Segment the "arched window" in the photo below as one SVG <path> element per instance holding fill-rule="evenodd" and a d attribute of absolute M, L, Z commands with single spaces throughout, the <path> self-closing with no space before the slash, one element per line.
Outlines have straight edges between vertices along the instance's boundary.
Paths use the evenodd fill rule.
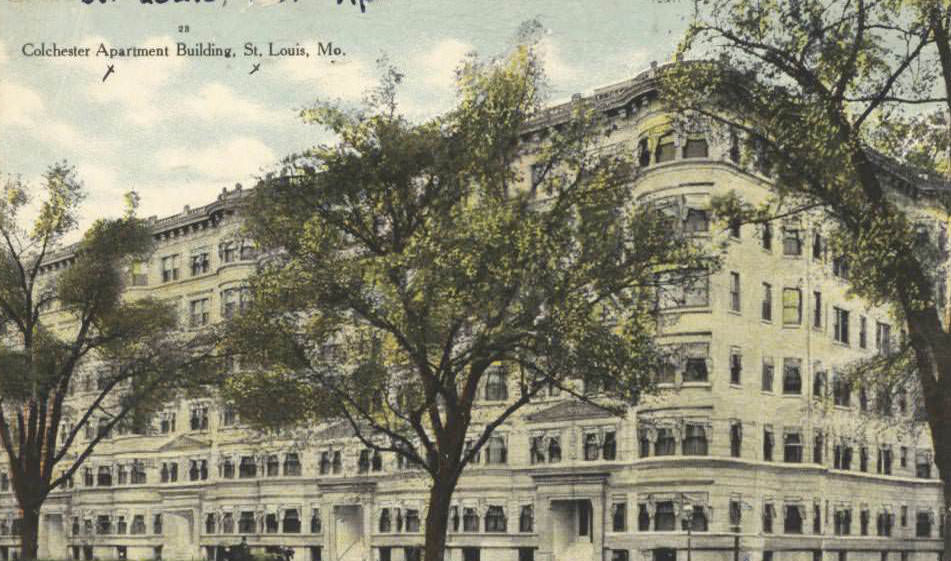
<path fill-rule="evenodd" d="M 489 506 L 485 516 L 485 532 L 506 532 L 507 520 L 502 506 Z"/>
<path fill-rule="evenodd" d="M 786 505 L 785 509 L 784 524 L 784 533 L 789 534 L 803 534 L 803 518 L 799 506 L 793 505 Z"/>
<path fill-rule="evenodd" d="M 301 525 L 299 513 L 296 509 L 285 509 L 282 523 L 283 527 L 283 533 L 300 533 L 301 529 Z"/>
<path fill-rule="evenodd" d="M 500 368 L 493 368 L 486 374 L 485 395 L 485 399 L 491 401 L 499 401 L 507 399 L 507 389 L 505 372 Z"/>

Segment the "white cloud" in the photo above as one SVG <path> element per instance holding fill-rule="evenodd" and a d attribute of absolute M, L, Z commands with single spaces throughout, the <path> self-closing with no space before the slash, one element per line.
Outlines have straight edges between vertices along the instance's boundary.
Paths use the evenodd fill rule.
<path fill-rule="evenodd" d="M 350 101 L 359 101 L 367 91 L 378 84 L 377 74 L 374 68 L 363 59 L 350 56 L 336 59 L 318 58 L 312 57 L 291 57 L 282 59 L 276 64 L 277 75 L 282 79 L 305 83 L 314 88 L 318 94 L 328 98 L 339 98 Z M 303 44 L 312 55 L 316 52 L 317 42 Z"/>
<path fill-rule="evenodd" d="M 31 88 L 17 83 L 8 81 L 0 84 L 0 127 L 21 128 L 34 137 L 43 141 L 68 146 L 72 146 L 81 141 L 82 137 L 71 124 L 53 118 L 49 115 L 44 101 L 41 95 Z"/>
<path fill-rule="evenodd" d="M 215 82 L 204 85 L 194 94 L 185 99 L 181 105 L 181 111 L 186 115 L 208 121 L 215 121 L 269 123 L 273 126 L 276 121 L 284 120 L 289 121 L 295 114 L 290 111 L 278 111 L 238 95 L 232 88 L 219 82 Z"/>
<path fill-rule="evenodd" d="M 160 168 L 172 173 L 178 172 L 208 180 L 229 183 L 246 180 L 259 172 L 261 168 L 274 163 L 278 158 L 269 147 L 256 138 L 241 136 L 212 146 L 196 149 L 178 147 L 161 149 L 156 154 L 157 163 Z"/>
<path fill-rule="evenodd" d="M 455 71 L 464 58 L 474 47 L 470 44 L 455 38 L 448 38 L 442 40 L 427 51 L 417 56 L 414 60 L 415 65 L 419 66 L 424 82 L 431 87 L 448 91 L 454 91 L 455 83 Z"/>
<path fill-rule="evenodd" d="M 538 46 L 539 52 L 542 56 L 543 63 L 546 75 L 556 87 L 579 79 L 581 75 L 580 69 L 564 58 L 561 48 L 549 35 L 540 40 Z"/>
<path fill-rule="evenodd" d="M 7 54 L 7 48 L 6 43 L 0 40 L 0 66 L 2 66 L 8 62 L 9 58 Z"/>

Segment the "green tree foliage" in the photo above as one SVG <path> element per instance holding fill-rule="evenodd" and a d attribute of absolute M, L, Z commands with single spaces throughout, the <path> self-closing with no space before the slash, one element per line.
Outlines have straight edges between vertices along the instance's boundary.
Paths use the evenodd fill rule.
<path fill-rule="evenodd" d="M 597 156 L 609 128 L 592 109 L 578 102 L 556 128 L 541 126 L 542 78 L 534 47 L 522 45 L 503 58 L 483 63 L 471 57 L 458 70 L 458 104 L 448 113 L 417 125 L 400 116 L 394 97 L 400 74 L 390 71 L 363 111 L 350 111 L 322 102 L 303 112 L 305 120 L 330 128 L 340 142 L 288 158 L 281 176 L 269 178 L 257 188 L 247 213 L 249 231 L 270 257 L 251 282 L 253 305 L 232 324 L 232 341 L 244 369 L 229 384 L 243 417 L 271 426 L 345 419 L 365 446 L 398 454 L 432 478 L 426 533 L 426 559 L 442 559 L 451 496 L 461 472 L 498 427 L 550 385 L 619 411 L 651 387 L 650 375 L 659 359 L 652 337 L 655 326 L 654 278 L 659 270 L 671 271 L 674 278 L 706 274 L 717 263 L 670 229 L 661 214 L 633 204 L 631 188 L 635 170 L 625 158 Z M 507 398 L 481 404 L 486 378 L 502 370 L 510 383 Z M 539 142 L 525 142 L 525 132 L 535 125 L 547 135 Z"/>
<path fill-rule="evenodd" d="M 945 170 L 951 84 L 951 54 L 947 32 L 951 10 L 945 1 L 900 2 L 834 1 L 759 2 L 744 0 L 700 0 L 695 3 L 695 19 L 682 44 L 680 53 L 700 60 L 673 66 L 664 74 L 664 97 L 683 119 L 708 118 L 745 140 L 747 161 L 772 178 L 778 196 L 767 206 L 752 210 L 734 199 L 720 204 L 745 220 L 770 220 L 778 215 L 809 211 L 824 218 L 831 233 L 830 250 L 851 260 L 851 291 L 873 303 L 891 305 L 908 330 L 908 363 L 913 365 L 933 439 L 935 457 L 944 485 L 946 505 L 951 505 L 951 339 L 938 307 L 935 222 L 947 222 L 947 214 L 940 213 L 945 196 L 933 193 L 911 203 L 909 185 L 922 189 L 916 193 L 942 189 L 935 172 Z M 945 531 L 945 558 L 951 557 L 951 532 Z M 886 385 L 894 382 L 894 367 L 883 373 Z M 931 215 L 920 210 L 929 205 L 938 211 Z M 929 131 L 931 137 L 904 138 Z M 886 158 L 875 146 L 902 161 Z"/>
<path fill-rule="evenodd" d="M 85 193 L 72 167 L 62 163 L 51 166 L 44 176 L 41 200 L 32 202 L 29 187 L 16 178 L 6 179 L 0 201 L 0 378 L 0 439 L 10 467 L 12 489 L 23 515 L 21 558 L 36 559 L 39 510 L 51 491 L 67 482 L 108 432 L 182 384 L 184 368 L 195 363 L 198 351 L 209 348 L 207 340 L 172 337 L 178 321 L 171 307 L 151 298 L 124 298 L 125 270 L 131 261 L 148 259 L 153 244 L 150 225 L 134 217 L 134 198 L 124 218 L 96 221 L 74 247 L 62 248 L 62 238 L 77 228 L 77 211 Z M 93 370 L 102 376 L 93 395 L 73 396 L 81 372 Z M 90 426 L 95 427 L 95 437 L 83 443 L 76 438 Z M 26 227 L 24 213 L 36 207 L 36 215 Z"/>

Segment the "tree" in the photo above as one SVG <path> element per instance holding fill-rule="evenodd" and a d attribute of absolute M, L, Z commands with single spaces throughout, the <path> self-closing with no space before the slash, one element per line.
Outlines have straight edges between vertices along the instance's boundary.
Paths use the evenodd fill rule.
<path fill-rule="evenodd" d="M 667 270 L 670 282 L 706 274 L 715 264 L 687 238 L 670 231 L 661 213 L 633 205 L 631 187 L 636 171 L 626 159 L 597 154 L 607 130 L 596 113 L 579 101 L 556 127 L 543 127 L 540 65 L 533 46 L 522 44 L 505 57 L 484 64 L 471 57 L 458 70 L 458 105 L 446 114 L 417 125 L 399 116 L 394 95 L 401 76 L 391 69 L 365 109 L 354 113 L 323 102 L 304 112 L 306 120 L 330 127 L 340 142 L 288 158 L 284 171 L 258 185 L 247 212 L 249 231 L 269 257 L 251 281 L 252 306 L 232 324 L 232 342 L 243 366 L 229 383 L 242 417 L 264 426 L 313 425 L 314 421 L 345 420 L 363 446 L 394 454 L 426 472 L 431 480 L 425 530 L 425 559 L 443 559 L 451 497 L 463 470 L 499 427 L 546 388 L 555 387 L 613 410 L 623 410 L 650 387 L 650 374 L 661 358 L 652 338 L 655 327 L 654 274 Z M 523 137 L 532 125 L 546 132 L 544 141 L 529 144 Z"/>
<path fill-rule="evenodd" d="M 766 221 L 785 214 L 808 211 L 820 214 L 832 226 L 831 250 L 851 259 L 850 291 L 874 304 L 890 304 L 908 329 L 907 348 L 921 394 L 943 487 L 946 510 L 951 504 L 951 336 L 939 306 L 941 279 L 937 278 L 938 236 L 922 225 L 948 221 L 944 199 L 947 186 L 935 172 L 941 169 L 940 148 L 896 141 L 902 130 L 933 130 L 935 126 L 947 126 L 951 102 L 951 47 L 948 43 L 949 5 L 940 1 L 903 2 L 891 1 L 826 2 L 809 0 L 785 3 L 755 2 L 744 0 L 695 1 L 695 19 L 681 46 L 681 54 L 704 59 L 673 66 L 665 73 L 663 98 L 685 119 L 701 117 L 747 140 L 747 153 L 763 173 L 770 174 L 778 197 L 766 208 L 748 209 L 734 199 L 721 201 L 722 210 L 747 221 Z M 945 527 L 944 559 L 951 559 L 951 531 Z M 891 156 L 908 157 L 902 163 L 873 148 L 892 148 Z M 912 115 L 930 107 L 940 116 Z M 884 375 L 891 384 L 894 369 L 886 367 Z M 888 129 L 898 118 L 903 128 Z M 889 365 L 902 364 L 898 359 L 882 361 Z M 934 165 L 931 171 L 913 166 Z"/>
<path fill-rule="evenodd" d="M 149 298 L 124 299 L 124 267 L 132 260 L 147 259 L 153 240 L 149 225 L 134 216 L 136 197 L 130 193 L 128 214 L 119 219 L 95 221 L 76 246 L 62 248 L 62 238 L 77 228 L 77 211 L 85 193 L 72 167 L 64 163 L 52 165 L 44 175 L 44 196 L 29 227 L 20 226 L 31 201 L 29 187 L 16 177 L 5 181 L 0 210 L 0 390 L 0 441 L 9 463 L 12 488 L 22 516 L 21 559 L 37 559 L 40 508 L 52 490 L 64 485 L 110 432 L 180 382 L 183 369 L 195 361 L 199 340 L 171 336 L 177 322 L 171 306 Z M 80 375 L 92 375 L 91 369 L 98 374 L 94 391 L 76 396 Z M 88 427 L 94 435 L 85 443 L 76 440 Z"/>

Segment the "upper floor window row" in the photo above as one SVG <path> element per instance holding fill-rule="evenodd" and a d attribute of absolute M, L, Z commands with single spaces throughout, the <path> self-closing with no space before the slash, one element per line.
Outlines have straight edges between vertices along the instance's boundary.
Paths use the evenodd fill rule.
<path fill-rule="evenodd" d="M 705 158 L 709 157 L 709 149 L 707 140 L 700 135 L 692 135 L 682 138 L 672 133 L 668 133 L 659 137 L 652 143 L 650 138 L 643 138 L 639 141 L 637 151 L 638 162 L 640 166 L 645 167 L 654 164 L 674 161 L 679 157 L 684 159 Z"/>
<path fill-rule="evenodd" d="M 257 258 L 259 252 L 255 245 L 249 240 L 226 240 L 219 244 L 218 253 L 219 263 L 224 264 Z M 211 250 L 207 247 L 198 247 L 185 256 L 184 264 L 191 277 L 204 275 L 211 272 Z M 183 259 L 182 254 L 176 253 L 162 256 L 160 260 L 161 282 L 166 283 L 180 280 L 184 275 L 182 271 Z M 133 286 L 148 286 L 148 264 L 144 262 L 134 262 L 130 268 L 130 279 Z"/>

